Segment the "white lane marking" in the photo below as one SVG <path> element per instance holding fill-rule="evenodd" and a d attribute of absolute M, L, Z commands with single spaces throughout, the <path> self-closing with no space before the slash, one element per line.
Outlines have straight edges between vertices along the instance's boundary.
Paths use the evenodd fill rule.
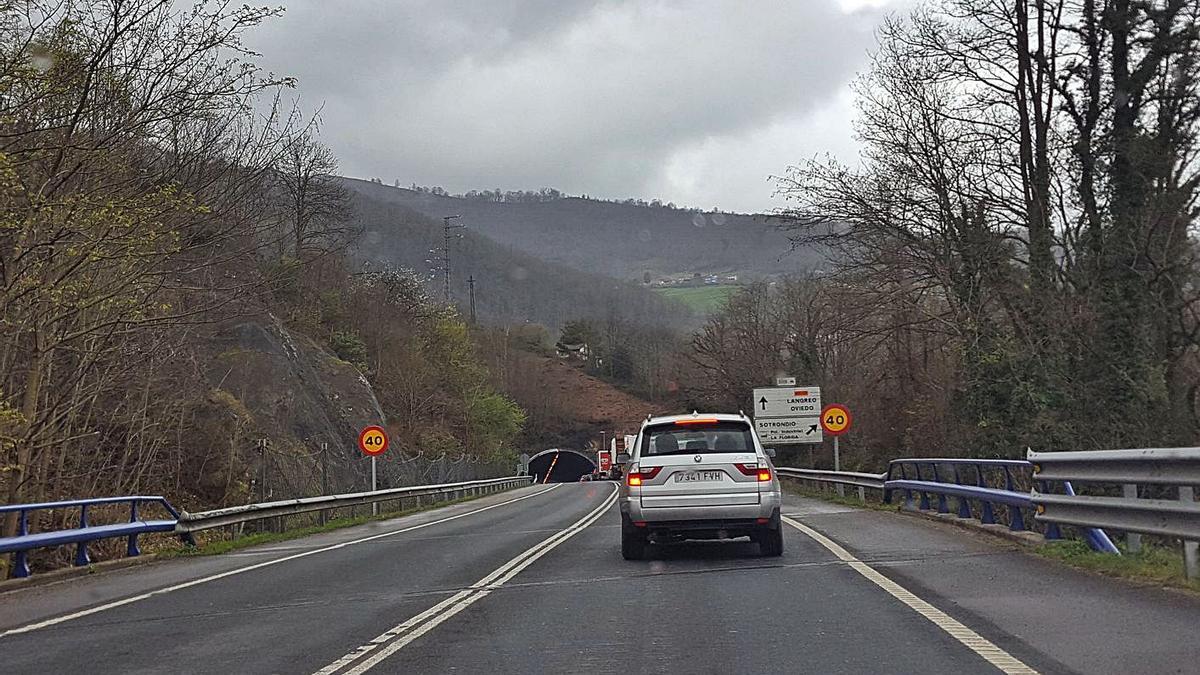
<path fill-rule="evenodd" d="M 466 589 L 449 597 L 423 612 L 390 629 L 318 671 L 315 675 L 332 675 L 370 653 L 369 657 L 346 671 L 342 675 L 361 675 L 415 640 L 503 585 L 541 557 L 603 516 L 618 497 L 615 485 L 613 492 L 597 507 L 573 524 L 522 552 Z"/>
<path fill-rule="evenodd" d="M 1037 671 L 956 620 L 856 558 L 837 543 L 813 529 L 784 515 L 782 520 L 818 542 L 860 574 L 918 613 L 993 665 L 1003 673 L 1014 675 L 1037 675 Z"/>
<path fill-rule="evenodd" d="M 0 632 L 0 638 L 11 635 L 26 633 L 137 602 L 146 599 L 243 573 L 317 554 L 365 542 L 408 532 L 447 522 L 541 495 L 559 487 L 560 483 L 534 493 L 470 511 L 421 524 L 345 542 L 235 569 L 144 593 L 83 610 Z"/>

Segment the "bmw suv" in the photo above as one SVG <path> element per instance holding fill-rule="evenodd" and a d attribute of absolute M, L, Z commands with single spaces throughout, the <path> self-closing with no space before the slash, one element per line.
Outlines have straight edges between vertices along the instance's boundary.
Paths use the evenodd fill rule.
<path fill-rule="evenodd" d="M 620 493 L 622 553 L 625 560 L 643 559 L 647 544 L 692 539 L 726 539 L 748 536 L 758 545 L 762 556 L 781 556 L 784 547 L 780 520 L 781 488 L 772 463 L 773 450 L 763 449 L 749 418 L 742 414 L 697 414 L 646 418 L 627 460 L 628 469 Z"/>

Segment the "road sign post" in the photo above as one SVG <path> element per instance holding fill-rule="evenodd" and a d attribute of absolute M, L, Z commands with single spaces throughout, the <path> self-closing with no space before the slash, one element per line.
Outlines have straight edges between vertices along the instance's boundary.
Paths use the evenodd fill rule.
<path fill-rule="evenodd" d="M 377 456 L 383 453 L 388 448 L 389 440 L 386 430 L 382 426 L 373 425 L 365 427 L 361 432 L 358 439 L 360 449 L 371 458 L 371 492 L 377 491 Z M 378 502 L 372 502 L 372 515 L 378 515 Z"/>
<path fill-rule="evenodd" d="M 830 404 L 822 409 L 820 416 L 820 424 L 824 431 L 833 436 L 833 448 L 834 470 L 841 471 L 839 436 L 849 430 L 853 418 L 848 408 L 841 404 Z M 844 497 L 844 486 L 840 483 L 836 486 L 839 496 Z"/>

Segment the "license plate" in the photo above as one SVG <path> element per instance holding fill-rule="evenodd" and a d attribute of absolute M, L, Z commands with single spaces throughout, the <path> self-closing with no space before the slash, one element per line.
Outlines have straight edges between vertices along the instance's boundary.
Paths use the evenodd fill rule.
<path fill-rule="evenodd" d="M 675 481 L 678 483 L 691 482 L 700 482 L 719 481 L 723 480 L 723 471 L 693 471 L 675 474 Z"/>

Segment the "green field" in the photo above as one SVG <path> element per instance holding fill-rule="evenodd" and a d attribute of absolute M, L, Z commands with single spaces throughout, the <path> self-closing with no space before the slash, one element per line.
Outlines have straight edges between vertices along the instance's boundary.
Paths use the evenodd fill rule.
<path fill-rule="evenodd" d="M 707 314 L 719 310 L 725 303 L 729 296 L 740 287 L 735 285 L 708 285 L 693 287 L 657 287 L 653 289 L 665 297 L 678 300 L 697 312 Z"/>

